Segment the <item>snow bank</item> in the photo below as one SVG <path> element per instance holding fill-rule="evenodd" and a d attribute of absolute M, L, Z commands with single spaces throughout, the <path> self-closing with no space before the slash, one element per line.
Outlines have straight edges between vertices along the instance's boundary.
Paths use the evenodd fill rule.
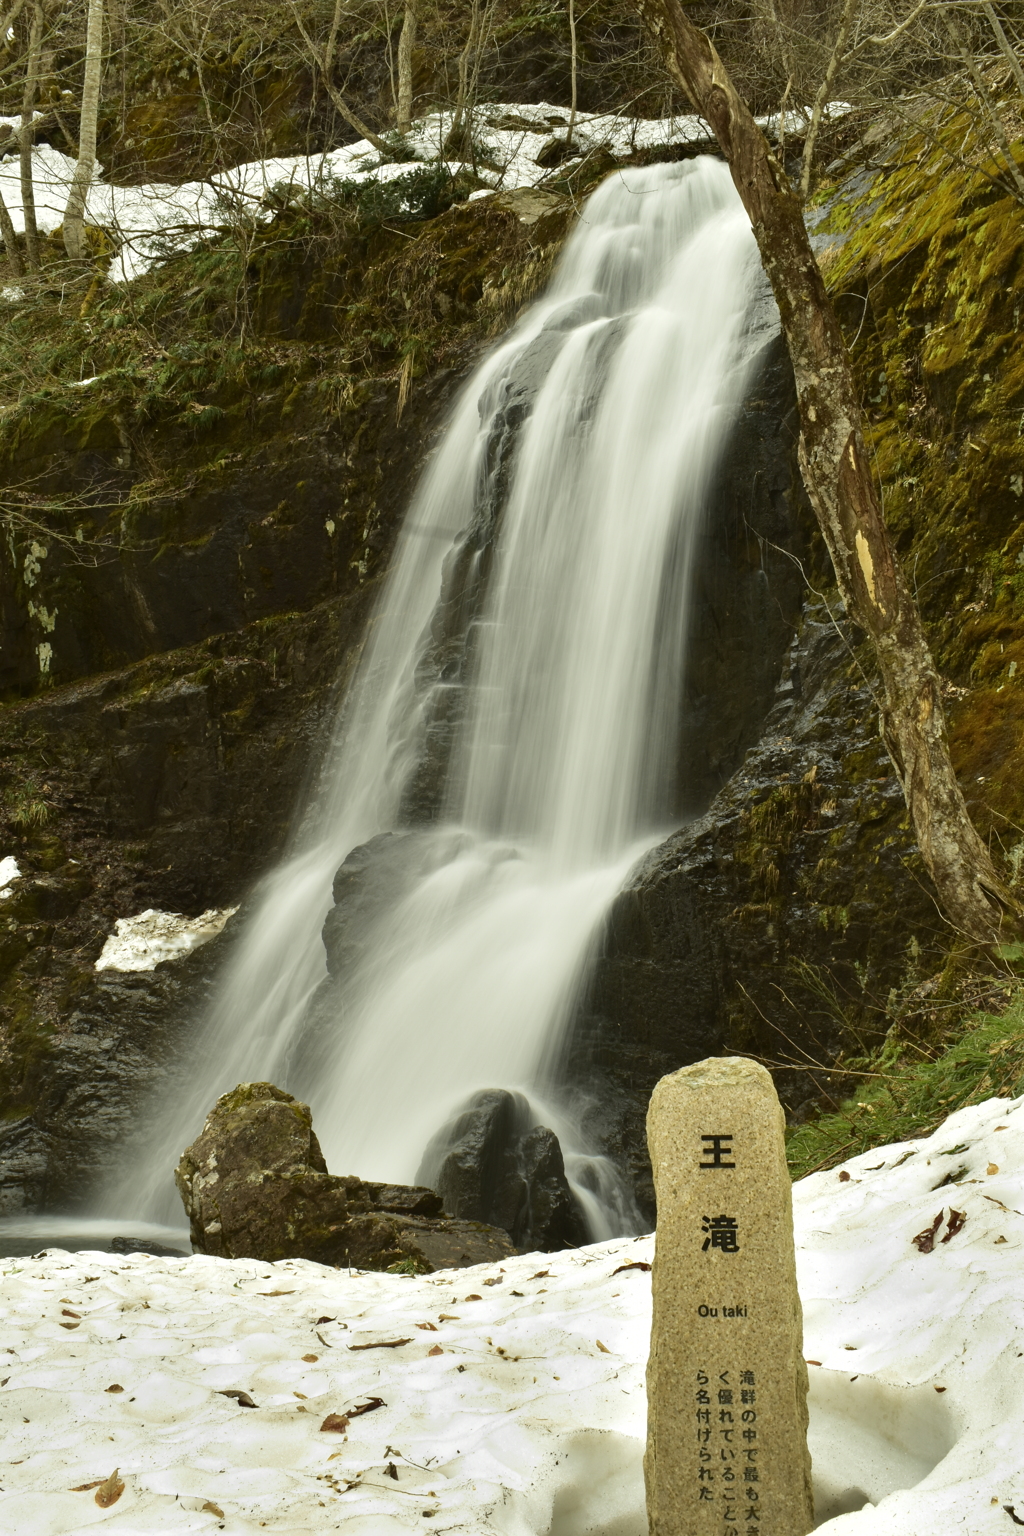
<path fill-rule="evenodd" d="M 9 1363 L 0 1366 L 0 1441 L 9 1460 L 0 1477 L 0 1529 L 15 1536 L 64 1536 L 100 1524 L 128 1533 L 206 1531 L 307 1533 L 337 1530 L 355 1536 L 434 1530 L 480 1536 L 645 1536 L 642 1459 L 653 1238 L 640 1238 L 421 1278 L 331 1271 L 315 1265 L 60 1253 L 0 1263 L 0 1310 Z M 811 1381 L 811 1440 L 821 1529 L 831 1536 L 996 1536 L 1024 1517 L 1024 1314 L 1024 1101 L 995 1101 L 959 1112 L 928 1140 L 883 1149 L 802 1181 L 795 1189 L 798 1257 Z M 125 1490 L 109 1508 L 96 1504 L 96 1485 L 117 1470 Z M 930 1228 L 942 1208 L 932 1251 L 921 1252 L 911 1239 Z M 349 1418 L 347 1429 L 322 1428 L 330 1415 Z"/>
<path fill-rule="evenodd" d="M 163 962 L 183 956 L 219 935 L 238 907 L 222 909 L 209 909 L 196 918 L 187 918 L 180 914 L 149 908 L 137 916 L 116 920 L 114 933 L 107 938 L 95 965 L 97 971 L 109 969 L 125 972 L 150 971 Z"/>
<path fill-rule="evenodd" d="M 272 158 L 243 164 L 199 182 L 118 187 L 105 182 L 100 164 L 87 199 L 87 221 L 112 231 L 120 249 L 109 273 L 113 282 L 127 281 L 148 270 L 168 250 L 184 250 L 239 217 L 272 218 L 273 211 L 266 201 L 269 190 L 291 189 L 295 193 L 326 187 L 332 180 L 385 181 L 406 175 L 415 167 L 406 162 L 382 164 L 380 154 L 365 140 L 317 155 Z M 557 172 L 537 165 L 536 158 L 553 137 L 566 138 L 569 111 L 544 103 L 531 105 L 493 104 L 478 108 L 473 120 L 477 178 L 495 191 L 536 186 Z M 655 145 L 688 144 L 713 146 L 713 139 L 704 120 L 692 115 L 657 120 L 579 113 L 572 138 L 582 152 L 602 146 L 619 159 Z M 46 144 L 34 149 L 34 178 L 37 224 L 47 234 L 61 225 L 76 162 Z M 437 113 L 418 121 L 403 143 L 421 162 L 444 160 L 444 141 L 452 125 L 451 113 Z M 17 232 L 24 228 L 18 160 L 10 154 L 0 164 L 0 188 Z M 21 288 L 9 285 L 0 295 L 10 303 L 25 297 Z M 790 132 L 804 120 L 790 113 Z M 454 174 L 462 162 L 447 161 Z"/>

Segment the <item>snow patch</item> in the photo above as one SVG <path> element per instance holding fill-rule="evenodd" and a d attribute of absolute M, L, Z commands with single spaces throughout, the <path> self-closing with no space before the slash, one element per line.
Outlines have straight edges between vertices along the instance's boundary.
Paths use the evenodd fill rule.
<path fill-rule="evenodd" d="M 119 249 L 108 274 L 114 283 L 131 281 L 173 252 L 186 250 L 238 220 L 269 221 L 282 199 L 329 189 L 332 181 L 385 182 L 408 175 L 418 161 L 446 165 L 453 175 L 465 168 L 484 184 L 478 193 L 534 187 L 563 174 L 565 166 L 539 166 L 536 157 L 568 134 L 569 112 L 551 104 L 495 104 L 478 107 L 472 117 L 473 163 L 447 157 L 443 147 L 453 124 L 453 113 L 440 111 L 417 121 L 401 144 L 416 160 L 386 161 L 366 140 L 310 156 L 274 157 L 238 165 L 200 182 L 114 186 L 105 181 L 98 161 L 87 198 L 86 221 L 109 231 Z M 577 113 L 571 145 L 582 154 L 601 147 L 619 160 L 645 149 L 675 144 L 714 149 L 714 139 L 707 124 L 695 114 L 652 120 L 605 114 Z M 61 226 L 76 162 L 45 143 L 33 148 L 33 178 L 38 228 L 47 234 Z M 0 189 L 16 231 L 24 232 L 19 165 L 10 155 L 0 162 Z M 786 114 L 787 133 L 803 131 L 807 115 L 794 111 Z M 1 291 L 12 302 L 24 296 L 21 289 L 11 287 Z M 777 131 L 778 118 L 759 118 L 768 131 Z"/>
<path fill-rule="evenodd" d="M 7 1342 L 0 1403 L 5 1455 L 0 1529 L 15 1536 L 66 1536 L 102 1518 L 87 1487 L 119 1468 L 126 1489 L 109 1518 L 123 1529 L 149 1533 L 206 1531 L 214 1503 L 236 1533 L 305 1535 L 330 1529 L 363 1536 L 431 1529 L 486 1536 L 645 1536 L 643 1454 L 652 1236 L 421 1277 L 338 1271 L 298 1260 L 277 1263 L 62 1252 L 0 1261 L 0 1303 Z M 798 1271 L 804 1310 L 818 1530 L 829 1536 L 1007 1536 L 1010 1508 L 1024 1520 L 1024 1287 L 1024 1101 L 992 1100 L 956 1113 L 929 1138 L 872 1151 L 794 1186 Z M 944 1219 L 932 1251 L 922 1252 L 912 1239 L 931 1225 L 941 1204 Z M 321 1428 L 331 1414 L 348 1416 L 347 1432 Z M 947 1243 L 952 1209 L 966 1217 Z M 396 1348 L 350 1349 L 400 1339 Z"/>
<path fill-rule="evenodd" d="M 20 878 L 21 872 L 16 859 L 12 854 L 0 859 L 0 899 L 9 898 L 13 893 L 9 888 L 13 880 Z"/>
<path fill-rule="evenodd" d="M 158 965 L 189 953 L 219 935 L 238 907 L 209 909 L 196 918 L 188 918 L 178 913 L 149 909 L 136 916 L 117 920 L 114 933 L 107 938 L 95 966 L 96 971 L 111 969 L 123 972 L 151 971 Z"/>

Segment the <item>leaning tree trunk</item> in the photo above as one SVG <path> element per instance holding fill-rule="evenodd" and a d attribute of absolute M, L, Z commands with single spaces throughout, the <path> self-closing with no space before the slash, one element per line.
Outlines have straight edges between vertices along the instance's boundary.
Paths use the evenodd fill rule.
<path fill-rule="evenodd" d="M 80 261 L 86 259 L 88 252 L 84 225 L 85 203 L 94 172 L 102 62 L 103 0 L 89 0 L 84 78 L 79 139 L 79 153 L 63 221 L 63 235 L 65 250 L 69 258 Z"/>
<path fill-rule="evenodd" d="M 971 820 L 951 763 L 938 676 L 917 610 L 887 532 L 862 435 L 859 396 L 841 332 L 808 238 L 800 201 L 707 37 L 689 22 L 677 0 L 636 0 L 637 8 L 663 50 L 667 68 L 714 130 L 749 218 L 778 304 L 794 372 L 801 429 L 799 454 L 802 477 L 832 560 L 839 588 L 851 617 L 864 628 L 874 648 L 882 680 L 882 734 L 902 785 L 922 855 L 947 918 L 975 942 L 992 943 L 1007 912 L 1019 919 L 1020 908 L 996 873 L 987 850 Z"/>

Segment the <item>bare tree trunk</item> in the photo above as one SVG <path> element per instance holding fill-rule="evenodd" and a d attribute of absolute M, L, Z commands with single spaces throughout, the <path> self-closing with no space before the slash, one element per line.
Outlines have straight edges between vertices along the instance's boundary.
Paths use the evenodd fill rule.
<path fill-rule="evenodd" d="M 469 89 L 469 72 L 480 24 L 480 0 L 472 0 L 469 32 L 463 49 L 459 56 L 458 73 L 459 83 L 452 126 L 445 140 L 445 152 L 461 154 Z"/>
<path fill-rule="evenodd" d="M 12 275 L 17 278 L 23 276 L 25 269 L 10 213 L 0 193 L 0 230 Z"/>
<path fill-rule="evenodd" d="M 406 0 L 397 54 L 398 88 L 397 128 L 400 133 L 407 133 L 411 125 L 413 106 L 413 54 L 415 46 L 417 29 L 417 0 Z"/>
<path fill-rule="evenodd" d="M 84 227 L 85 204 L 94 171 L 102 64 L 103 36 L 103 0 L 89 0 L 84 78 L 79 136 L 79 154 L 63 221 L 63 234 L 65 250 L 70 259 L 81 261 L 87 259 L 88 251 Z"/>
<path fill-rule="evenodd" d="M 825 74 L 816 96 L 803 149 L 800 189 L 802 197 L 806 200 L 810 191 L 814 155 L 822 116 L 828 103 L 838 70 L 845 56 L 850 36 L 860 5 L 860 0 L 846 0 L 835 42 Z"/>
<path fill-rule="evenodd" d="M 979 943 L 991 944 L 1006 912 L 1019 919 L 1020 908 L 997 874 L 968 813 L 950 759 L 939 681 L 921 621 L 887 533 L 862 436 L 859 397 L 842 335 L 806 233 L 800 201 L 708 39 L 689 22 L 677 0 L 636 0 L 637 8 L 661 47 L 669 71 L 713 128 L 749 217 L 778 305 L 794 371 L 801 428 L 799 451 L 802 477 L 832 560 L 839 588 L 851 617 L 865 630 L 874 647 L 883 685 L 881 732 L 901 782 L 922 854 L 942 907 L 953 926 Z"/>
<path fill-rule="evenodd" d="M 336 0 L 333 22 L 326 50 L 321 55 L 310 37 L 294 4 L 293 11 L 296 24 L 309 50 L 314 64 L 319 68 L 324 85 L 332 104 L 338 113 L 360 137 L 366 140 L 382 154 L 390 153 L 389 146 L 378 136 L 352 111 L 333 82 L 334 53 L 339 26 L 343 0 Z"/>
<path fill-rule="evenodd" d="M 982 9 L 988 20 L 1000 48 L 1007 60 L 1020 93 L 1024 98 L 1024 70 L 1016 53 L 991 3 L 987 0 L 983 0 Z"/>
<path fill-rule="evenodd" d="M 569 0 L 568 9 L 568 16 L 570 32 L 571 99 L 570 117 L 565 142 L 567 151 L 572 145 L 577 113 L 577 70 L 578 62 L 577 39 L 575 8 L 575 0 Z"/>
<path fill-rule="evenodd" d="M 29 271 L 38 271 L 40 263 L 39 239 L 35 207 L 33 170 L 34 118 L 44 17 L 41 0 L 35 0 L 31 21 L 19 135 L 20 180 L 25 232 L 25 265 Z"/>

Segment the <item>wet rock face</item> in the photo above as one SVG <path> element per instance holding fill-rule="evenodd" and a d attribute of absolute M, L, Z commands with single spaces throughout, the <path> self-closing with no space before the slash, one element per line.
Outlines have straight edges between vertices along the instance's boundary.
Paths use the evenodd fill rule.
<path fill-rule="evenodd" d="M 303 1258 L 327 1264 L 382 1270 L 401 1265 L 422 1272 L 495 1261 L 515 1252 L 505 1233 L 478 1222 L 444 1220 L 441 1198 L 431 1189 L 373 1183 L 329 1174 L 313 1128 L 309 1107 L 269 1083 L 242 1084 L 219 1099 L 197 1140 L 184 1152 L 174 1177 L 188 1215 L 194 1251 L 226 1258 L 248 1257 L 271 1262 L 286 1258 Z"/>
<path fill-rule="evenodd" d="M 486 1222 L 505 1229 L 520 1251 L 553 1251 L 587 1242 L 586 1224 L 567 1181 L 560 1144 L 552 1130 L 534 1123 L 525 1097 L 500 1089 L 477 1093 L 466 1108 L 444 1127 L 428 1148 L 418 1176 L 438 1190 L 449 1215 Z"/>
<path fill-rule="evenodd" d="M 841 1045 L 878 1040 L 890 987 L 899 985 L 918 956 L 927 969 L 942 931 L 906 818 L 902 794 L 878 734 L 872 681 L 841 612 L 814 601 L 807 609 L 760 739 L 708 810 L 657 847 L 635 869 L 608 915 L 602 946 L 563 1069 L 590 1104 L 585 1124 L 594 1141 L 627 1171 L 648 1222 L 655 1213 L 643 1124 L 650 1095 L 659 1077 L 711 1054 L 752 1052 L 773 1065 L 783 1107 L 798 1122 L 821 1088 Z"/>

